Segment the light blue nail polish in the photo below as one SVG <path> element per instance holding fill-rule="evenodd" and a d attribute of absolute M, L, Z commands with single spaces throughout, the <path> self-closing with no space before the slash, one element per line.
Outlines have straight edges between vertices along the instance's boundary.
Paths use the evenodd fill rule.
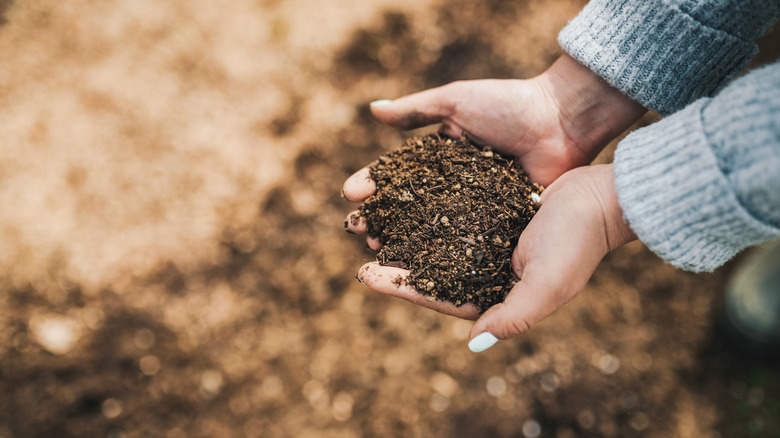
<path fill-rule="evenodd" d="M 386 105 L 392 103 L 392 100 L 386 99 L 380 99 L 382 100 L 377 100 L 370 103 L 370 107 L 376 107 Z"/>
<path fill-rule="evenodd" d="M 495 337 L 495 336 L 488 332 L 483 332 L 475 337 L 468 343 L 468 347 L 472 352 L 477 353 L 484 351 L 490 348 L 497 343 L 499 339 Z"/>

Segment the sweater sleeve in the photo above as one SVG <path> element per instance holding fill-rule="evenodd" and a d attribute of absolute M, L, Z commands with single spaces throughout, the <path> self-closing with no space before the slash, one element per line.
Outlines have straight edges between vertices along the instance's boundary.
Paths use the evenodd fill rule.
<path fill-rule="evenodd" d="M 565 51 L 611 84 L 646 107 L 665 115 L 678 111 L 698 98 L 711 95 L 736 75 L 757 52 L 756 38 L 780 18 L 780 2 L 776 0 L 593 0 L 559 33 L 559 43 Z"/>
<path fill-rule="evenodd" d="M 702 98 L 675 114 L 630 134 L 619 145 L 613 161 L 618 198 L 626 219 L 641 241 L 662 258 L 675 266 L 694 271 L 710 271 L 724 263 L 744 248 L 780 237 L 780 62 L 761 69 L 756 70 L 732 83 L 713 98 Z"/>

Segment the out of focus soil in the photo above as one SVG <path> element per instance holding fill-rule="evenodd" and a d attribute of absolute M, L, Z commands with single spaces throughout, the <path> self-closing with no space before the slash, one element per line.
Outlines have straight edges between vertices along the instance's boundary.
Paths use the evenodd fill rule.
<path fill-rule="evenodd" d="M 780 371 L 729 349 L 716 325 L 716 306 L 733 263 L 710 275 L 695 275 L 672 269 L 635 242 L 607 257 L 583 293 L 529 333 L 475 356 L 464 345 L 471 324 L 372 293 L 353 279 L 355 270 L 374 256 L 341 230 L 348 206 L 339 196 L 340 183 L 350 174 L 401 143 L 405 135 L 372 121 L 365 104 L 460 79 L 529 77 L 543 70 L 559 54 L 556 33 L 582 6 L 584 1 L 346 0 L 235 0 L 223 3 L 145 0 L 0 1 L 0 359 L 0 437 L 394 437 L 398 436 L 595 437 L 776 437 L 780 428 Z M 778 57 L 778 31 L 762 38 L 761 62 Z"/>

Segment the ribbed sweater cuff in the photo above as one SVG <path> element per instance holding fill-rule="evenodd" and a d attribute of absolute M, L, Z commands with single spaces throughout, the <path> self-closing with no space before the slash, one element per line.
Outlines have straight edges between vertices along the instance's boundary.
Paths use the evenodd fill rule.
<path fill-rule="evenodd" d="M 780 230 L 756 219 L 740 203 L 720 169 L 716 158 L 709 146 L 702 129 L 701 110 L 709 99 L 701 99 L 673 116 L 630 134 L 619 145 L 615 155 L 614 166 L 617 195 L 626 220 L 641 241 L 662 258 L 675 266 L 692 271 L 711 271 L 724 263 L 746 247 L 780 237 Z"/>
<path fill-rule="evenodd" d="M 700 23 L 674 5 L 659 1 L 592 0 L 559 34 L 559 43 L 566 52 L 617 88 L 646 107 L 662 114 L 672 114 L 698 98 L 710 95 L 742 69 L 758 50 L 756 45 Z"/>

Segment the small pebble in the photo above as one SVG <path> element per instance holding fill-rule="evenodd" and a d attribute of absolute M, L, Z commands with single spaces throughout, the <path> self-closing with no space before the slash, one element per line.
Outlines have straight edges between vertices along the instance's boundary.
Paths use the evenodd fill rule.
<path fill-rule="evenodd" d="M 399 195 L 399 200 L 403 202 L 410 202 L 410 201 L 414 200 L 414 196 L 408 191 L 406 191 Z"/>

